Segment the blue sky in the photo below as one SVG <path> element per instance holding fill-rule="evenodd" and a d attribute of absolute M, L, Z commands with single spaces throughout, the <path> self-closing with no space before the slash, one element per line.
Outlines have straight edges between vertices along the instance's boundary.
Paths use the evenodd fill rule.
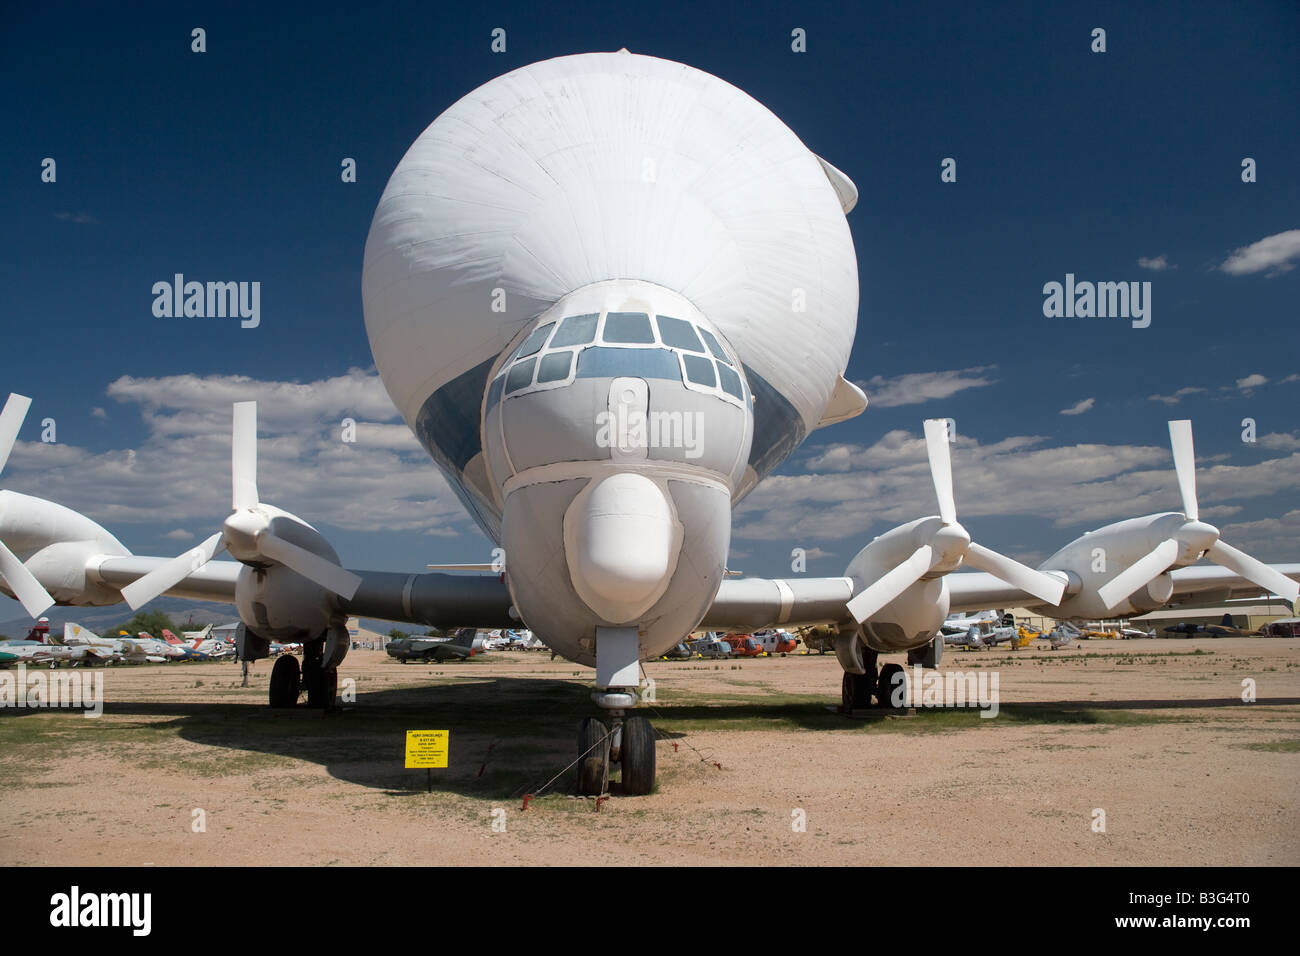
<path fill-rule="evenodd" d="M 413 570 L 433 561 L 484 561 L 487 547 L 390 410 L 374 375 L 361 313 L 360 272 L 368 222 L 389 174 L 417 134 L 453 101 L 494 76 L 543 57 L 624 47 L 707 69 L 756 97 L 855 182 L 862 198 L 850 217 L 862 285 L 858 333 L 848 373 L 873 399 L 865 415 L 812 437 L 737 514 L 732 564 L 752 573 L 787 573 L 792 546 L 810 550 L 810 573 L 839 574 L 859 547 L 893 523 L 934 511 L 919 438 L 923 417 L 956 418 L 955 479 L 960 513 L 979 541 L 1028 560 L 1043 558 L 1081 531 L 1121 517 L 1178 507 L 1164 422 L 1188 416 L 1195 422 L 1203 511 L 1232 543 L 1268 560 L 1300 559 L 1300 438 L 1297 366 L 1300 231 L 1300 8 L 1293 3 L 832 5 L 667 3 L 648 5 L 336 5 L 269 10 L 253 5 L 23 7 L 0 13 L 0 74 L 7 99 L 0 196 L 6 226 L 0 265 L 4 384 L 36 400 L 0 487 L 50 497 L 99 519 L 137 553 L 173 554 L 217 529 L 228 507 L 229 400 L 258 397 L 264 421 L 262 496 L 318 525 L 350 566 Z M 176 274 L 262 282 L 262 325 L 246 331 L 234 320 L 154 318 L 151 286 Z M 1043 317 L 1043 285 L 1069 273 L 1083 280 L 1152 282 L 1152 323 Z M 335 433 L 343 414 L 369 424 L 369 454 L 348 458 Z M 56 420 L 58 445 L 40 444 L 40 419 Z M 340 182 L 341 158 L 357 159 L 358 182 Z M 507 29 L 507 53 L 489 51 L 492 28 Z M 957 183 L 940 182 L 942 158 L 957 159 Z M 194 26 L 207 30 L 207 53 L 189 51 Z M 40 182 L 42 158 L 57 160 L 57 182 Z M 1241 182 L 1242 157 L 1257 161 L 1258 182 Z M 1090 52 L 1092 28 L 1106 29 L 1106 53 Z M 807 30 L 807 53 L 790 51 L 793 28 Z M 1255 418 L 1260 442 L 1241 441 L 1244 417 Z M 0 619 L 17 616 L 17 605 L 0 600 Z M 320 383 L 309 395 L 284 383 Z"/>

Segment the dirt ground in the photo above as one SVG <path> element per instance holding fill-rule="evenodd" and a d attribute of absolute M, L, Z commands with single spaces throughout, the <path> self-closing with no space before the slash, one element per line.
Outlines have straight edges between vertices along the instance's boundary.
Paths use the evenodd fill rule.
<path fill-rule="evenodd" d="M 270 711 L 265 704 L 270 661 L 257 662 L 247 690 L 233 662 L 114 667 L 104 670 L 105 714 L 94 720 L 69 711 L 0 708 L 0 864 L 128 865 L 791 864 L 1300 864 L 1300 639 L 1086 641 L 1069 650 L 946 652 L 941 670 L 997 673 L 1001 710 L 992 720 L 971 709 L 917 707 L 913 716 L 848 719 L 830 711 L 839 699 L 840 671 L 832 655 L 649 664 L 656 699 L 647 711 L 658 731 L 658 788 L 648 797 L 611 796 L 601 803 L 572 796 L 577 722 L 596 710 L 589 700 L 591 672 L 537 652 L 498 653 L 455 665 L 401 665 L 377 651 L 353 651 L 340 669 L 342 690 L 356 693 L 340 713 Z M 450 767 L 432 772 L 402 769 L 405 729 L 449 729 Z M 1255 681 L 1256 702 L 1241 701 L 1245 679 Z"/>

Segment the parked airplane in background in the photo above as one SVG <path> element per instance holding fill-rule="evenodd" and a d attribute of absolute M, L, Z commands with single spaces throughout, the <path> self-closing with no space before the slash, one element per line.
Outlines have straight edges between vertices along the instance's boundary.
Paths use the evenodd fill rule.
<path fill-rule="evenodd" d="M 1082 636 L 1082 630 L 1069 621 L 1060 621 L 1046 636 L 1051 650 L 1056 650 L 1071 644 Z"/>
<path fill-rule="evenodd" d="M 69 622 L 64 625 L 63 644 L 70 647 L 85 647 L 98 656 L 114 655 L 127 663 L 161 663 L 186 656 L 184 652 L 164 641 L 158 640 L 143 632 L 134 638 L 124 635 L 115 638 L 103 637 L 77 624 Z"/>
<path fill-rule="evenodd" d="M 857 416 L 868 402 L 845 374 L 859 319 L 856 257 L 846 217 L 859 198 L 852 181 L 809 149 L 768 109 L 718 77 L 677 63 L 624 51 L 560 57 L 522 67 L 483 85 L 453 104 L 411 145 L 390 179 L 370 225 L 362 277 L 365 321 L 375 363 L 391 399 L 480 527 L 506 554 L 504 569 L 482 576 L 347 570 L 316 528 L 259 498 L 255 404 L 233 406 L 231 511 L 218 532 L 177 558 L 135 556 L 92 519 L 40 498 L 0 491 L 0 577 L 33 616 L 52 604 L 141 606 L 161 594 L 233 602 L 243 623 L 240 657 L 265 657 L 271 641 L 303 641 L 303 662 L 284 654 L 271 671 L 270 704 L 293 707 L 305 686 L 310 707 L 333 706 L 351 615 L 445 627 L 529 627 L 556 653 L 595 670 L 594 704 L 604 713 L 578 727 L 579 790 L 601 794 L 618 762 L 624 794 L 649 794 L 655 779 L 655 732 L 636 707 L 642 660 L 654 660 L 698 628 L 731 632 L 820 623 L 833 625 L 846 708 L 888 701 L 900 663 L 878 666 L 879 654 L 906 654 L 910 663 L 933 666 L 943 646 L 933 638 L 950 612 L 1019 605 L 1053 618 L 1094 618 L 1146 612 L 1190 593 L 1299 595 L 1300 564 L 1271 568 L 1227 545 L 1198 517 L 1190 424 L 1169 424 L 1183 509 L 1119 522 L 1077 538 L 1034 569 L 977 544 L 957 519 L 947 423 L 938 418 L 923 425 L 938 514 L 903 523 L 868 542 L 838 577 L 725 578 L 733 509 L 814 431 Z M 12 395 L 0 419 L 1 469 L 31 400 Z"/>
<path fill-rule="evenodd" d="M 991 625 L 1002 620 L 1002 612 L 993 610 L 984 610 L 969 614 L 961 613 L 951 615 L 944 620 L 940 628 L 940 633 L 945 636 L 965 636 L 972 625 L 987 624 Z"/>
<path fill-rule="evenodd" d="M 210 637 L 212 626 L 208 625 L 200 631 L 186 632 L 183 640 L 168 629 L 162 629 L 163 639 L 174 647 L 183 649 L 190 658 L 201 660 L 221 659 L 234 656 L 235 649 L 233 644 Z"/>
<path fill-rule="evenodd" d="M 483 650 L 515 650 L 528 648 L 535 639 L 531 631 L 521 630 L 503 629 L 505 630 L 491 630 L 483 640 Z"/>
<path fill-rule="evenodd" d="M 459 628 L 453 637 L 414 636 L 390 640 L 386 646 L 388 654 L 404 663 L 414 660 L 426 662 L 440 662 L 465 659 L 485 651 L 485 639 L 478 635 L 474 627 Z"/>
<path fill-rule="evenodd" d="M 115 657 L 110 654 L 97 654 L 88 648 L 71 648 L 39 641 L 21 640 L 19 641 L 0 641 L 0 666 L 18 663 L 48 663 L 51 668 L 61 663 L 79 664 L 108 663 Z"/>

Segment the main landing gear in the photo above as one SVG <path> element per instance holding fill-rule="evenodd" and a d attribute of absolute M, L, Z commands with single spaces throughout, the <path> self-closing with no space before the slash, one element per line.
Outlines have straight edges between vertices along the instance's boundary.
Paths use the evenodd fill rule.
<path fill-rule="evenodd" d="M 862 663 L 865 673 L 857 674 L 847 671 L 843 673 L 841 711 L 847 714 L 872 707 L 873 696 L 879 707 L 899 709 L 909 706 L 906 672 L 902 665 L 890 662 L 877 670 L 878 653 L 865 648 L 862 652 Z"/>
<path fill-rule="evenodd" d="M 900 709 L 910 705 L 907 672 L 900 663 L 889 663 L 876 672 L 879 654 L 862 644 L 853 631 L 841 631 L 837 637 L 835 653 L 844 667 L 844 679 L 840 685 L 840 709 L 847 714 L 852 714 L 854 710 L 865 710 L 871 706 L 871 698 L 875 697 L 881 708 Z M 937 667 L 944 653 L 944 635 L 936 635 L 929 643 L 907 651 L 907 666 Z M 860 668 L 863 674 L 853 674 Z"/>
<path fill-rule="evenodd" d="M 293 655 L 286 653 L 276 660 L 270 678 L 269 703 L 272 708 L 291 708 L 296 706 L 302 692 L 307 691 L 307 708 L 328 711 L 335 710 L 338 687 L 338 667 L 347 651 L 347 631 L 340 628 L 332 628 L 325 635 L 304 645 L 302 668 Z"/>
<path fill-rule="evenodd" d="M 854 711 L 871 707 L 873 697 L 878 691 L 877 653 L 869 650 L 862 650 L 864 673 L 858 674 L 845 671 L 842 678 L 842 696 L 841 709 L 846 714 Z"/>
<path fill-rule="evenodd" d="M 608 792 L 611 764 L 620 764 L 622 773 L 621 788 L 624 795 L 648 795 L 654 788 L 656 773 L 656 736 L 651 722 L 645 717 L 627 715 L 627 711 L 636 706 L 639 681 L 639 640 L 636 628 L 612 628 L 598 627 L 597 632 L 597 692 L 592 695 L 593 701 L 605 711 L 608 722 L 595 718 L 585 718 L 578 728 L 578 790 L 581 795 L 598 796 Z"/>

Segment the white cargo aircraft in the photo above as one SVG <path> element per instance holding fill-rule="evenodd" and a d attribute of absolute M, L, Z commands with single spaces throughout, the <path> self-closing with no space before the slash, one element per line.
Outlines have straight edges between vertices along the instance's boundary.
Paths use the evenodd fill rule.
<path fill-rule="evenodd" d="M 423 132 L 397 166 L 375 212 L 365 251 L 362 300 L 375 363 L 392 400 L 486 534 L 505 549 L 505 571 L 482 577 L 344 570 L 332 546 L 305 521 L 261 501 L 256 481 L 256 410 L 248 402 L 234 406 L 232 511 L 217 534 L 176 559 L 137 557 L 91 520 L 56 504 L 10 492 L 0 492 L 0 569 L 8 588 L 34 615 L 50 603 L 142 605 L 161 593 L 234 602 L 243 622 L 242 657 L 265 656 L 270 641 L 304 641 L 304 663 L 281 656 L 270 679 L 271 705 L 293 706 L 305 685 L 310 706 L 330 705 L 348 641 L 345 619 L 356 615 L 442 627 L 527 627 L 561 656 L 596 669 L 594 701 L 606 718 L 582 721 L 578 745 L 581 791 L 602 792 L 613 760 L 622 764 L 623 793 L 649 793 L 655 776 L 654 732 L 646 718 L 628 714 L 638 701 L 639 662 L 656 659 L 698 628 L 743 631 L 816 622 L 836 624 L 845 704 L 859 707 L 887 694 L 900 664 L 876 668 L 879 653 L 905 653 L 912 662 L 936 664 L 943 642 L 934 638 L 949 612 L 1021 605 L 1060 619 L 1139 614 L 1190 592 L 1274 593 L 1295 600 L 1300 564 L 1271 568 L 1228 546 L 1197 515 L 1190 427 L 1170 423 L 1184 510 L 1123 521 L 1083 536 L 1033 570 L 974 543 L 957 519 L 944 422 L 926 421 L 925 432 L 940 513 L 899 526 L 868 543 L 838 578 L 724 579 L 733 508 L 813 431 L 861 414 L 867 398 L 844 377 L 858 321 L 856 257 L 846 217 L 857 201 L 856 187 L 761 104 L 719 78 L 678 63 L 624 52 L 547 59 L 498 77 L 456 102 Z M 28 403 L 15 395 L 4 410 L 0 448 L 6 458 Z M 235 561 L 211 560 L 224 548 Z M 1223 567 L 1192 566 L 1203 557 Z"/>

